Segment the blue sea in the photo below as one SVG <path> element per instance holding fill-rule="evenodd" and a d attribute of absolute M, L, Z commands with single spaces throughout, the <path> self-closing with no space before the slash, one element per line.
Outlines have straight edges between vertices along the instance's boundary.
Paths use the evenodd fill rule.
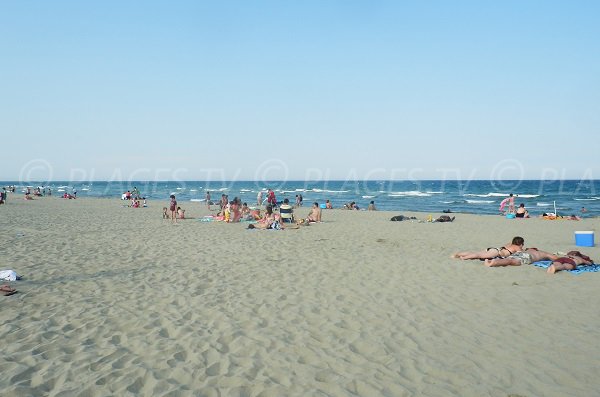
<path fill-rule="evenodd" d="M 422 181 L 220 181 L 110 181 L 74 182 L 58 181 L 46 184 L 56 196 L 76 189 L 78 197 L 95 197 L 120 199 L 123 192 L 137 187 L 143 197 L 167 201 L 170 194 L 175 194 L 179 202 L 188 201 L 204 201 L 206 191 L 210 191 L 212 200 L 217 201 L 223 193 L 231 198 L 239 197 L 250 205 L 255 205 L 258 191 L 274 190 L 279 201 L 287 198 L 293 203 L 297 194 L 302 194 L 305 207 L 313 202 L 324 203 L 328 198 L 336 209 L 354 200 L 360 208 L 366 208 L 370 201 L 374 201 L 377 209 L 395 211 L 441 212 L 445 210 L 462 213 L 485 214 L 498 214 L 500 202 L 511 193 L 516 194 L 515 205 L 523 204 L 533 216 L 554 211 L 555 206 L 559 215 L 581 214 L 581 207 L 588 209 L 584 216 L 600 216 L 600 180 L 568 180 L 554 181 L 532 180 L 486 180 L 456 181 L 426 180 Z M 7 182 L 0 182 L 2 186 L 15 185 L 19 193 L 28 186 L 34 188 L 45 184 L 39 182 Z"/>

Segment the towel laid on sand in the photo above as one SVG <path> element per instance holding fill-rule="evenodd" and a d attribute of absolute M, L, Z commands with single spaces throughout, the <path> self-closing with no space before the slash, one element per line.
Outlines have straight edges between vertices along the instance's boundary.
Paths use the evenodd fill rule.
<path fill-rule="evenodd" d="M 589 265 L 582 265 L 577 267 L 577 269 L 571 270 L 566 270 L 564 271 L 569 272 L 573 274 L 579 274 L 587 272 L 600 272 L 600 265 L 598 264 L 593 264 Z M 538 261 L 531 264 L 534 266 L 546 269 L 552 264 L 552 261 Z"/>

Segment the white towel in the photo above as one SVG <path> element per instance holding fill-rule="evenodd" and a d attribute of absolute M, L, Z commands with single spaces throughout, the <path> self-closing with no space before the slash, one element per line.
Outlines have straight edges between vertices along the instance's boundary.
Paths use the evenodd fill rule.
<path fill-rule="evenodd" d="M 13 270 L 1 270 L 0 273 L 0 280 L 11 281 L 15 281 L 21 277 Z"/>

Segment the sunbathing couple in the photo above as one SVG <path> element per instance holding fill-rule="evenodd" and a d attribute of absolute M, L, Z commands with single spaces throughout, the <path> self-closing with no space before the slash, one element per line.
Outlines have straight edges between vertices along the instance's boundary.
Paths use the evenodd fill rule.
<path fill-rule="evenodd" d="M 513 238 L 511 243 L 499 248 L 493 247 L 483 251 L 465 251 L 456 253 L 451 257 L 464 260 L 475 259 L 485 260 L 485 265 L 490 267 L 527 265 L 538 261 L 551 260 L 552 264 L 547 270 L 548 273 L 553 274 L 558 271 L 563 270 L 574 270 L 580 265 L 589 265 L 594 262 L 587 256 L 582 254 L 578 251 L 570 251 L 565 256 L 560 256 L 533 248 L 524 249 L 524 239 L 518 236 Z"/>

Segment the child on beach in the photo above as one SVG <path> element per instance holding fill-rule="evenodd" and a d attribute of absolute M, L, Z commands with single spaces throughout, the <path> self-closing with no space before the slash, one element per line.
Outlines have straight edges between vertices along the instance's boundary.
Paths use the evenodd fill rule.
<path fill-rule="evenodd" d="M 171 218 L 172 222 L 177 222 L 176 218 L 177 202 L 175 196 L 176 195 L 170 195 L 170 200 L 169 209 L 171 213 Z"/>
<path fill-rule="evenodd" d="M 181 207 L 177 207 L 177 214 L 180 220 L 181 219 L 185 219 L 185 209 L 184 211 Z"/>

